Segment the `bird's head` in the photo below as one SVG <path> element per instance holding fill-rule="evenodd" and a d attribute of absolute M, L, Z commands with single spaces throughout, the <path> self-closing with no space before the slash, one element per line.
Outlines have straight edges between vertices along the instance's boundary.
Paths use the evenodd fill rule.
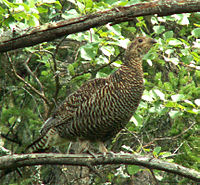
<path fill-rule="evenodd" d="M 131 58 L 133 58 L 134 59 L 143 57 L 156 42 L 154 39 L 147 37 L 136 37 L 128 46 L 126 50 L 125 57 L 125 58 L 129 60 Z"/>

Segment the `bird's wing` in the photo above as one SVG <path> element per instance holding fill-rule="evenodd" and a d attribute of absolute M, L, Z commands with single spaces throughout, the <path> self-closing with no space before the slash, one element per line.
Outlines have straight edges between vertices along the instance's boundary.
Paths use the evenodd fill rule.
<path fill-rule="evenodd" d="M 72 118 L 75 112 L 80 106 L 80 105 L 89 100 L 92 95 L 94 94 L 100 89 L 106 85 L 107 79 L 103 78 L 98 78 L 89 81 L 81 86 L 77 91 L 68 96 L 62 104 L 57 108 L 52 117 L 49 118 L 43 125 L 41 129 L 41 134 L 44 135 L 47 133 L 50 128 L 55 127 L 63 123 L 65 123 Z"/>

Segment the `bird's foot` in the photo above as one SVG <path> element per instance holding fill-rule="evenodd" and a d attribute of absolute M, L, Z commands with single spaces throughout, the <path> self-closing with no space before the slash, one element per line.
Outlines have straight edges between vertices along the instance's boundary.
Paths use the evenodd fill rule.
<path fill-rule="evenodd" d="M 117 154 L 111 151 L 106 151 L 108 152 L 103 152 L 102 155 L 104 159 L 106 156 L 111 157 L 115 157 L 116 155 Z"/>
<path fill-rule="evenodd" d="M 117 154 L 111 151 L 109 151 L 106 153 L 112 156 L 110 157 L 115 157 Z"/>
<path fill-rule="evenodd" d="M 89 150 L 87 150 L 87 153 L 91 155 L 96 159 L 99 157 L 93 152 Z"/>

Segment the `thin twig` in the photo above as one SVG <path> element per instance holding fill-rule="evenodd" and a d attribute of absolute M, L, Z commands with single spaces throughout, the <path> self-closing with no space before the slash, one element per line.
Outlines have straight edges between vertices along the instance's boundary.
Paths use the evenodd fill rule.
<path fill-rule="evenodd" d="M 144 149 L 143 145 L 139 139 L 137 135 L 130 131 L 125 127 L 124 129 L 129 133 L 135 137 L 141 148 L 144 153 L 146 153 L 146 151 Z"/>
<path fill-rule="evenodd" d="M 89 164 L 86 166 L 98 176 L 101 178 L 102 178 L 101 174 L 91 165 Z"/>
<path fill-rule="evenodd" d="M 179 61 L 179 63 L 177 63 L 185 67 L 189 68 L 193 70 L 197 70 L 200 71 L 200 66 L 196 66 L 193 64 L 189 64 L 189 65 Z"/>
<path fill-rule="evenodd" d="M 173 154 L 177 153 L 177 152 L 182 146 L 185 142 L 185 141 L 181 143 L 178 147 L 173 153 Z"/>
<path fill-rule="evenodd" d="M 43 99 L 47 104 L 49 107 L 50 103 L 49 101 L 44 94 L 40 92 L 36 89 L 29 83 L 20 76 L 18 75 L 14 66 L 14 65 L 11 60 L 7 52 L 6 55 L 10 64 L 11 64 L 12 69 L 15 76 L 15 77 L 21 81 L 28 87 Z"/>
<path fill-rule="evenodd" d="M 30 54 L 30 55 L 27 59 L 23 64 L 27 71 L 33 78 L 38 84 L 40 87 L 40 93 L 44 96 L 45 96 L 44 89 L 44 87 L 38 78 L 32 71 L 29 67 L 28 64 L 31 59 L 33 54 Z M 45 117 L 44 115 L 45 118 L 47 116 L 48 108 L 47 104 L 43 99 L 44 103 L 44 109 L 45 115 L 44 113 Z"/>
<path fill-rule="evenodd" d="M 152 169 L 149 169 L 155 182 L 155 185 L 159 185 L 158 180 L 156 178 L 154 173 Z"/>
<path fill-rule="evenodd" d="M 19 145 L 23 144 L 18 140 L 8 137 L 8 135 L 6 134 L 1 133 L 1 135 L 0 133 L 1 137 L 11 142 L 15 143 Z"/>
<path fill-rule="evenodd" d="M 45 120 L 43 118 L 42 113 L 40 111 L 39 106 L 34 95 L 27 89 L 23 87 L 22 88 L 23 90 L 27 92 L 27 94 L 29 94 L 32 98 L 35 104 L 35 106 L 37 110 L 38 114 L 41 119 L 43 119 L 44 122 Z"/>
<path fill-rule="evenodd" d="M 145 145 L 144 147 L 146 147 L 152 144 L 156 141 L 170 140 L 174 140 L 178 138 L 179 137 L 184 134 L 193 127 L 196 123 L 195 122 L 192 124 L 186 129 L 179 134 L 175 136 L 171 137 L 156 138 L 152 139 L 154 140 L 150 142 Z"/>
<path fill-rule="evenodd" d="M 28 65 L 28 64 L 31 59 L 33 55 L 32 53 L 23 64 L 29 74 L 33 77 L 40 87 L 40 90 L 43 95 L 44 93 L 44 89 L 43 91 L 44 88 L 42 84 L 35 74 L 32 72 Z"/>

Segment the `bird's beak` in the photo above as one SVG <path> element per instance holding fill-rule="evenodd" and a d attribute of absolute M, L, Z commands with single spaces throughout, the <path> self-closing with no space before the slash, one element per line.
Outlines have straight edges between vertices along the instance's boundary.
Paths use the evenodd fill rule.
<path fill-rule="evenodd" d="M 150 43 L 154 44 L 158 42 L 155 41 L 157 40 L 151 39 Z"/>

